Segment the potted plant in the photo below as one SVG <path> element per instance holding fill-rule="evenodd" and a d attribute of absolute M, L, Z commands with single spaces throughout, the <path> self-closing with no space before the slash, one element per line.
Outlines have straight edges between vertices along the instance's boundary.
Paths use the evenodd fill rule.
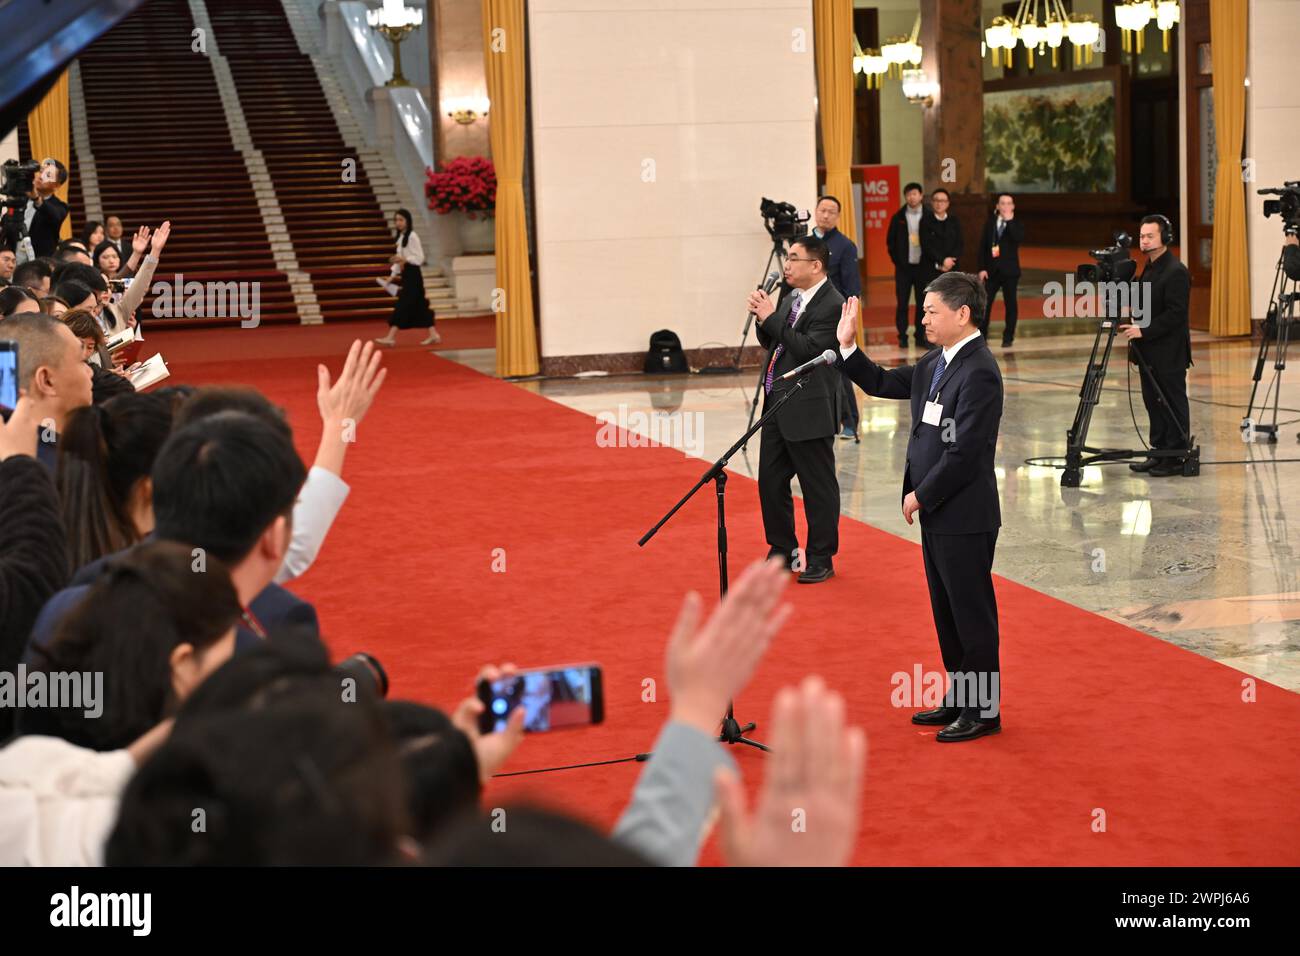
<path fill-rule="evenodd" d="M 493 163 L 486 156 L 457 157 L 446 163 L 440 171 L 428 170 L 426 189 L 429 208 L 440 214 L 462 213 L 460 231 L 464 253 L 485 253 L 493 251 L 495 225 L 493 216 L 497 183 Z"/>

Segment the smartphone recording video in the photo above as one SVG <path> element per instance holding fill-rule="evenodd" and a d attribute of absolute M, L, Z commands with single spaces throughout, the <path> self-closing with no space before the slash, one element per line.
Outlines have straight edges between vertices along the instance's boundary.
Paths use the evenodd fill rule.
<path fill-rule="evenodd" d="M 524 729 L 530 733 L 544 732 L 555 729 L 600 724 L 603 720 L 603 697 L 602 672 L 598 665 L 585 664 L 558 668 L 528 670 L 494 681 L 481 680 L 478 685 L 478 695 L 486 707 L 480 717 L 480 732 L 487 733 L 503 731 L 513 711 L 520 707 L 525 710 Z"/>

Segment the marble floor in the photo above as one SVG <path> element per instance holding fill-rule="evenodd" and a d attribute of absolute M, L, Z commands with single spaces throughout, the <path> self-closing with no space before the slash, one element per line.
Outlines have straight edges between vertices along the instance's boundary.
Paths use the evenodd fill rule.
<path fill-rule="evenodd" d="M 1300 367 L 1282 375 L 1279 441 L 1243 441 L 1242 427 L 1258 348 L 1245 341 L 1221 342 L 1193 332 L 1194 366 L 1189 373 L 1192 427 L 1201 450 L 1202 472 L 1196 477 L 1149 478 L 1133 474 L 1123 463 L 1087 467 L 1081 488 L 1063 489 L 1051 459 L 1062 456 L 1093 338 L 1091 334 L 1059 334 L 1044 327 L 1039 334 L 1021 336 L 1012 350 L 995 350 L 1004 376 L 1005 404 L 998 443 L 997 472 L 1004 511 L 994 570 L 1001 575 L 1291 690 L 1300 692 L 1300 601 L 1295 550 L 1300 541 Z M 637 375 L 520 381 L 517 386 L 596 417 L 618 422 L 709 462 L 724 453 L 746 426 L 758 373 L 756 368 L 741 374 L 652 377 Z M 860 394 L 862 442 L 836 441 L 843 513 L 917 543 L 920 528 L 903 522 L 898 501 L 910 414 L 905 404 Z M 1141 448 L 1130 412 L 1126 363 L 1113 361 L 1088 437 L 1093 447 Z M 493 350 L 438 353 L 492 374 Z M 757 475 L 757 440 L 729 464 L 735 473 Z M 908 353 L 890 346 L 870 350 L 873 358 L 885 365 L 902 364 Z M 1132 404 L 1145 437 L 1146 418 L 1134 369 Z M 1287 519 L 1297 519 L 1297 539 L 1291 540 Z M 1261 395 L 1274 373 L 1265 368 Z"/>

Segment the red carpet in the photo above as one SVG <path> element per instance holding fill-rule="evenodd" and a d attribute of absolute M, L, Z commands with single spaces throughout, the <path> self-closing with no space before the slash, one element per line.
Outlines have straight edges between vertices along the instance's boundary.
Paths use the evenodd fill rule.
<path fill-rule="evenodd" d="M 868 728 L 869 755 L 864 814 L 854 862 L 875 865 L 1297 865 L 1300 855 L 1300 696 L 1258 681 L 1258 703 L 1242 703 L 1241 673 L 1005 580 L 997 581 L 1002 624 L 1004 733 L 972 744 L 939 745 L 890 703 L 892 673 L 940 667 L 918 547 L 848 518 L 842 522 L 838 576 L 825 586 L 790 588 L 797 612 L 737 705 L 739 717 L 757 720 L 762 740 L 776 688 L 816 671 L 847 696 L 850 718 Z M 292 588 L 317 605 L 330 647 L 339 655 L 363 648 L 383 659 L 396 695 L 449 706 L 468 691 L 476 668 L 488 661 L 534 666 L 593 660 L 605 666 L 607 724 L 529 738 L 506 771 L 624 757 L 649 749 L 668 708 L 662 661 L 665 639 L 685 590 L 715 593 L 714 500 L 702 493 L 644 550 L 635 541 L 700 474 L 706 465 L 667 448 L 600 448 L 593 418 L 413 348 L 388 355 L 389 378 L 346 463 L 353 491 L 315 567 Z M 231 330 L 207 352 L 223 360 L 180 364 L 182 332 L 158 333 L 152 344 L 168 353 L 176 381 L 252 383 L 289 409 L 303 455 L 310 456 L 319 433 L 312 357 L 259 358 L 258 331 Z M 603 825 L 613 822 L 627 798 L 641 765 L 622 764 L 496 781 L 484 797 L 489 808 L 529 795 L 560 805 Z M 728 494 L 733 572 L 765 551 L 754 484 L 736 476 Z M 760 780 L 762 754 L 737 748 L 735 755 L 752 787 Z M 642 680 L 658 681 L 659 702 L 642 703 Z M 319 330 L 298 329 L 301 356 Z M 506 573 L 491 571 L 497 548 L 505 550 Z M 1106 832 L 1092 831 L 1097 810 L 1104 811 Z"/>

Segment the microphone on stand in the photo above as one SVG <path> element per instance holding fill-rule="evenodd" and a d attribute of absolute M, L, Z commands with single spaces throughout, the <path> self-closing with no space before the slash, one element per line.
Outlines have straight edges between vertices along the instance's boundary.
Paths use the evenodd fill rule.
<path fill-rule="evenodd" d="M 828 349 L 817 357 L 783 374 L 779 378 L 784 380 L 803 375 L 817 367 L 825 365 L 834 365 L 838 357 L 835 351 Z"/>

